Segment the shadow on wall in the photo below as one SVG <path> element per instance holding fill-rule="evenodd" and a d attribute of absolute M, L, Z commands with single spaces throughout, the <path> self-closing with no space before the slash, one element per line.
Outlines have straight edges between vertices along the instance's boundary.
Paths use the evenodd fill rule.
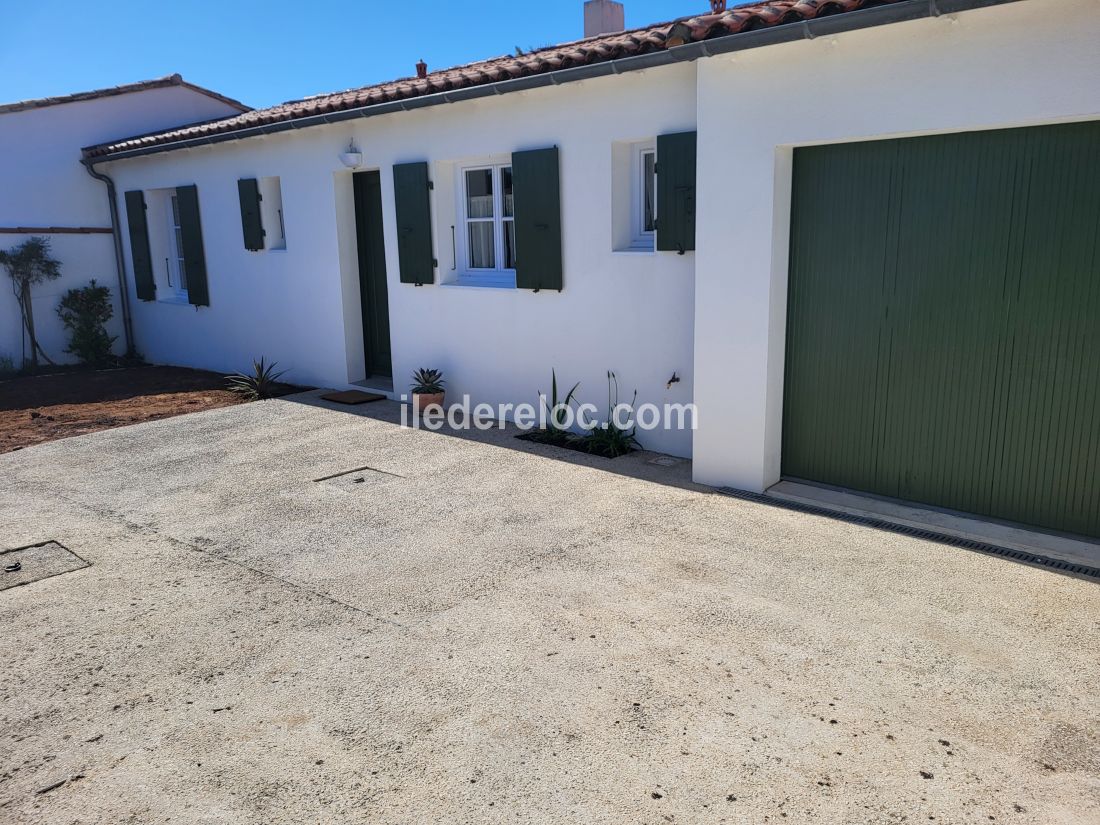
<path fill-rule="evenodd" d="M 627 477 L 699 492 L 714 492 L 713 488 L 692 482 L 692 461 L 643 450 L 613 459 L 604 458 L 563 448 L 521 440 L 517 436 L 526 431 L 507 421 L 502 428 L 498 425 L 489 430 L 467 429 L 454 429 L 445 424 L 433 434 L 482 443 Z M 295 395 L 285 396 L 281 400 L 334 411 L 402 426 L 402 404 L 395 401 L 385 400 L 355 405 L 346 405 L 324 400 L 320 396 L 329 390 L 316 390 Z M 406 410 L 404 421 L 407 425 L 411 422 L 411 411 Z"/>

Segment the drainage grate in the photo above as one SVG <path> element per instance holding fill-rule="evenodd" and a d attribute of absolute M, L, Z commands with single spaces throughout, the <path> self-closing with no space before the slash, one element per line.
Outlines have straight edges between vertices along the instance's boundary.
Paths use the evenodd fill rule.
<path fill-rule="evenodd" d="M 823 517 L 912 537 L 924 539 L 951 546 L 1006 558 L 1023 563 L 1055 570 L 1069 574 L 1100 580 L 1100 568 L 1077 564 L 1009 548 L 920 528 L 905 525 L 871 517 L 855 515 L 819 506 L 775 498 L 762 494 L 722 487 L 717 491 L 727 496 L 785 509 Z"/>
<path fill-rule="evenodd" d="M 37 544 L 8 550 L 0 552 L 0 591 L 24 585 L 88 567 L 90 563 L 55 541 L 48 541 Z"/>

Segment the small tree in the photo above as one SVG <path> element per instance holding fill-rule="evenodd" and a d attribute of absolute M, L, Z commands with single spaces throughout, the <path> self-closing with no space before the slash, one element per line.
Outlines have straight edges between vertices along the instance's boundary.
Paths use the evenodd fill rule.
<path fill-rule="evenodd" d="M 75 355 L 84 363 L 97 366 L 105 363 L 110 357 L 112 344 L 117 339 L 108 335 L 104 326 L 113 316 L 109 288 L 98 286 L 94 278 L 87 287 L 70 289 L 63 296 L 57 308 L 57 314 L 69 331 L 69 344 L 65 352 Z"/>
<path fill-rule="evenodd" d="M 0 263 L 4 266 L 12 280 L 13 290 L 19 306 L 23 324 L 30 346 L 30 358 L 32 370 L 37 370 L 39 354 L 49 363 L 54 364 L 38 344 L 35 332 L 31 294 L 32 287 L 60 277 L 60 263 L 50 256 L 50 241 L 41 237 L 32 237 L 9 250 L 0 250 Z"/>

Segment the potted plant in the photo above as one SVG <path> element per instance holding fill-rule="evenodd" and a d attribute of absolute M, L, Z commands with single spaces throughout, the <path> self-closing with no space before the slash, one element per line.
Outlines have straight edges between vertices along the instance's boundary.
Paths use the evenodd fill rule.
<path fill-rule="evenodd" d="M 444 382 L 441 370 L 424 368 L 420 368 L 415 371 L 413 375 L 414 382 L 411 386 L 412 400 L 414 412 L 419 414 L 430 405 L 438 405 L 442 408 L 445 395 Z"/>

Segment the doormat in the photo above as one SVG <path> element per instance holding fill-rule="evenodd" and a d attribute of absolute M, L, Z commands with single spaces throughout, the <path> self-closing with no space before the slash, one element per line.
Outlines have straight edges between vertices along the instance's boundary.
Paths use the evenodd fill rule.
<path fill-rule="evenodd" d="M 91 564 L 55 541 L 48 541 L 37 544 L 8 550 L 0 552 L 0 591 L 24 585 L 88 567 Z"/>
<path fill-rule="evenodd" d="M 383 400 L 387 397 L 381 394 L 362 391 L 363 390 L 349 390 L 330 393 L 320 396 L 324 400 L 342 404 L 355 405 Z"/>

